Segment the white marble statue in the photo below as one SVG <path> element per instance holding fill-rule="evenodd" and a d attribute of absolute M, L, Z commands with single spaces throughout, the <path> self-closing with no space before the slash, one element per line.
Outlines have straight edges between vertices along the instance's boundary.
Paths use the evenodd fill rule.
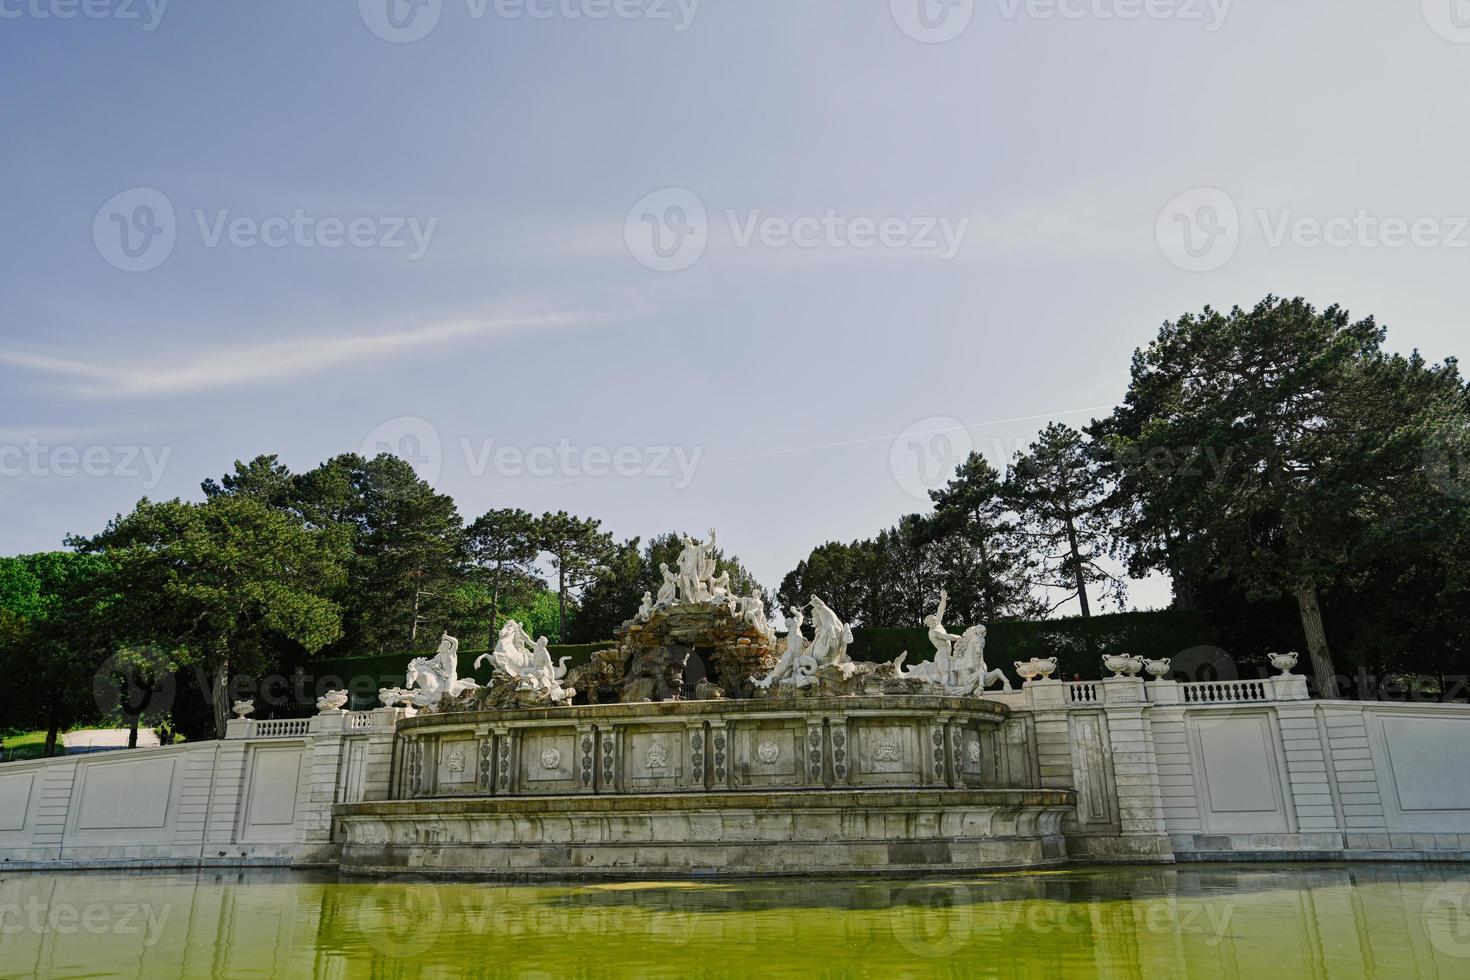
<path fill-rule="evenodd" d="M 1012 690 L 1010 682 L 1002 670 L 989 670 L 984 661 L 984 649 L 987 632 L 983 625 L 972 626 L 961 635 L 952 634 L 942 625 L 947 603 L 947 593 L 942 591 L 937 612 L 924 618 L 929 638 L 935 649 L 934 661 L 916 664 L 910 668 L 903 667 L 908 653 L 901 654 L 893 663 L 901 677 L 918 679 L 953 696 L 974 696 L 998 680 L 1005 690 Z"/>
<path fill-rule="evenodd" d="M 549 654 L 547 638 L 541 637 L 533 642 L 520 623 L 509 619 L 500 631 L 494 650 L 477 658 L 476 667 L 487 661 L 493 663 L 496 679 L 514 683 L 518 691 L 528 692 L 539 698 L 555 703 L 569 702 L 575 695 L 575 688 L 564 688 L 559 682 L 565 678 L 570 657 L 563 657 L 558 665 L 553 665 Z"/>
<path fill-rule="evenodd" d="M 846 676 L 853 666 L 846 652 L 853 640 L 852 630 L 818 596 L 812 596 L 809 604 L 812 609 L 815 635 L 808 652 L 819 666 L 838 666 Z"/>
<path fill-rule="evenodd" d="M 406 680 L 406 687 L 411 693 L 410 702 L 417 707 L 434 707 L 445 697 L 456 697 L 468 691 L 479 689 L 478 684 L 471 679 L 460 679 L 457 672 L 457 654 L 459 641 L 445 632 L 442 637 L 434 658 L 416 658 L 409 663 Z"/>
<path fill-rule="evenodd" d="M 707 603 L 715 600 L 714 585 L 718 570 L 715 556 L 717 532 L 712 528 L 706 543 L 682 534 L 680 540 L 683 547 L 676 561 L 677 570 L 675 578 L 677 583 L 678 601 L 688 603 Z"/>
<path fill-rule="evenodd" d="M 678 600 L 678 577 L 669 567 L 667 563 L 660 563 L 662 582 L 656 596 L 655 608 L 662 609 L 674 605 Z"/>
<path fill-rule="evenodd" d="M 636 615 L 637 622 L 646 623 L 650 618 L 652 614 L 654 606 L 654 601 L 652 593 L 646 591 L 643 595 L 639 609 Z"/>
<path fill-rule="evenodd" d="M 795 686 L 806 686 L 812 683 L 816 662 L 806 654 L 806 642 L 802 630 L 805 620 L 802 608 L 793 606 L 787 619 L 788 631 L 783 651 L 773 669 L 763 678 L 752 677 L 751 681 L 757 688 L 768 689 L 777 682 Z"/>

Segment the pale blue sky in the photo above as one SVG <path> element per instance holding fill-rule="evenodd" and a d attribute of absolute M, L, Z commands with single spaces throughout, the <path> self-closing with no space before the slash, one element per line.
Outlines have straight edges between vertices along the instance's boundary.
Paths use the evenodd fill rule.
<path fill-rule="evenodd" d="M 1130 354 L 1165 319 L 1206 304 L 1252 303 L 1270 290 L 1378 314 L 1395 346 L 1439 358 L 1462 351 L 1470 237 L 1465 171 L 1470 130 L 1470 11 L 1461 0 L 1154 1 L 1152 18 L 1126 0 L 1021 0 L 870 0 L 626 0 L 605 20 L 564 15 L 614 9 L 606 0 L 556 0 L 514 20 L 475 0 L 390 1 L 415 42 L 389 42 L 388 0 L 165 5 L 96 3 L 107 18 L 57 19 L 67 0 L 0 0 L 0 553 L 50 549 L 69 531 L 91 532 L 142 496 L 190 495 L 237 459 L 274 451 L 295 468 L 384 439 L 397 446 L 425 419 L 428 468 L 469 518 L 494 505 L 595 514 L 620 537 L 711 525 L 770 585 L 820 541 L 868 536 L 920 504 L 916 458 L 892 437 L 962 423 L 949 442 L 1007 454 L 1053 417 L 1080 424 L 1122 396 Z M 678 272 L 649 269 L 648 214 L 667 231 L 690 193 L 706 212 L 707 247 L 673 255 Z M 832 213 L 833 239 L 810 249 L 785 243 L 785 226 Z M 160 197 L 173 212 L 171 250 L 136 229 L 161 227 Z M 582 474 L 625 445 L 621 476 Z M 362 244 L 327 248 L 357 218 Z M 921 1 L 944 43 L 922 42 Z M 854 247 L 886 218 L 890 241 Z M 497 448 L 532 453 L 536 477 Z M 1157 582 L 1136 591 L 1142 605 L 1165 601 Z M 939 228 L 964 230 L 949 258 Z M 1418 230 L 1398 248 L 1394 220 Z"/>

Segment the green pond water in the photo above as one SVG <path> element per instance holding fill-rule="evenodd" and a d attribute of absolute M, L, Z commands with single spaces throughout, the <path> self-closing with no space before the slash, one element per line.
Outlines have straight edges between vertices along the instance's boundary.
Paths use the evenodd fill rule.
<path fill-rule="evenodd" d="M 1470 977 L 1470 873 L 1461 865 L 1352 865 L 1259 865 L 1100 868 L 901 879 L 714 881 L 523 885 L 432 881 L 409 876 L 384 881 L 287 871 L 175 873 L 0 873 L 0 977 L 328 978 L 803 976 L 882 977 L 1316 977 Z"/>

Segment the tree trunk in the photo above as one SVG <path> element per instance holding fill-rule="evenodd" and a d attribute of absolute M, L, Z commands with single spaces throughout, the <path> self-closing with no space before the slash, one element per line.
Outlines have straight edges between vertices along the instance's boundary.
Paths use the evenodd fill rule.
<path fill-rule="evenodd" d="M 1091 611 L 1085 583 L 1084 567 L 1080 555 L 1080 548 L 1072 513 L 1068 510 L 1065 516 L 1065 526 L 1081 611 L 1081 615 L 1085 618 L 1091 618 Z"/>
<path fill-rule="evenodd" d="M 1333 699 L 1338 698 L 1338 686 L 1323 623 L 1315 583 L 1305 582 L 1297 587 L 1295 594 L 1307 643 L 1313 671 L 1317 684 L 1320 698 Z"/>
<path fill-rule="evenodd" d="M 564 556 L 559 553 L 558 558 L 559 627 L 558 643 L 565 637 L 566 589 L 565 562 Z"/>
<path fill-rule="evenodd" d="M 227 657 L 222 656 L 216 667 L 215 675 L 212 682 L 212 701 L 215 724 L 218 738 L 222 739 L 226 736 L 229 713 L 229 667 Z"/>
<path fill-rule="evenodd" d="M 140 714 L 135 713 L 129 716 L 129 728 L 128 749 L 137 749 Z"/>
<path fill-rule="evenodd" d="M 56 754 L 56 749 L 59 733 L 60 723 L 53 719 L 49 724 L 43 748 L 43 757 L 50 757 Z"/>

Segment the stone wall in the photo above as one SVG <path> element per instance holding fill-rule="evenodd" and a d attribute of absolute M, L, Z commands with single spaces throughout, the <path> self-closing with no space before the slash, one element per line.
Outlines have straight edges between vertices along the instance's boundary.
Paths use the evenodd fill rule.
<path fill-rule="evenodd" d="M 337 864 L 345 842 L 367 855 L 385 842 L 346 824 L 362 805 L 402 801 L 370 818 L 397 833 L 419 819 L 427 831 L 444 823 L 438 808 L 474 803 L 488 828 L 511 802 L 523 817 L 542 807 L 573 837 L 567 807 L 624 807 L 596 815 L 597 826 L 666 837 L 700 813 L 711 819 L 731 799 L 721 822 L 800 836 L 803 798 L 814 816 L 836 793 L 940 794 L 929 808 L 883 818 L 930 842 L 911 854 L 951 855 L 956 868 L 979 859 L 981 833 L 935 845 L 932 828 L 950 803 L 977 828 L 988 819 L 964 793 L 1057 791 L 1042 808 L 1056 818 L 1061 835 L 1000 847 L 1007 861 L 1055 861 L 1057 846 L 1073 862 L 1244 859 L 1470 860 L 1470 706 L 1309 700 L 1300 676 L 1194 685 L 1121 679 L 1088 682 L 1035 681 L 979 702 L 961 699 L 847 698 L 776 702 L 679 702 L 411 717 L 407 711 L 327 712 L 307 721 L 233 721 L 226 740 L 0 765 L 0 868 Z M 873 867 L 917 867 L 877 849 L 858 826 L 851 842 Z M 637 801 L 685 797 L 683 817 Z M 757 835 L 729 859 L 748 861 L 770 842 Z M 841 848 L 827 848 L 821 859 L 837 869 Z M 616 797 L 624 804 L 574 803 Z M 991 796 L 986 808 L 1015 804 Z"/>

